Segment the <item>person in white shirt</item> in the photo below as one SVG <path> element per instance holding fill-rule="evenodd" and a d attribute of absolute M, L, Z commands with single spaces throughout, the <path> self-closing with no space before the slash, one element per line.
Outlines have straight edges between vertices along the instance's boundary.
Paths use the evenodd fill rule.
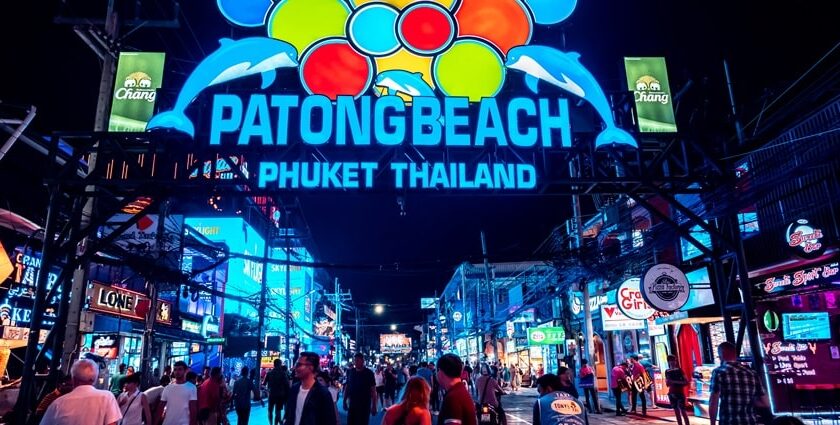
<path fill-rule="evenodd" d="M 144 391 L 149 404 L 151 413 L 154 414 L 157 412 L 157 408 L 159 404 L 163 390 L 170 382 L 170 376 L 161 376 L 159 383 L 160 385 L 152 387 Z"/>
<path fill-rule="evenodd" d="M 50 405 L 41 421 L 41 425 L 115 425 L 122 417 L 116 399 L 110 391 L 98 390 L 93 387 L 99 375 L 99 369 L 96 363 L 90 360 L 84 359 L 76 362 L 71 368 L 71 375 L 74 388 L 71 392 L 58 398 Z"/>
<path fill-rule="evenodd" d="M 174 381 L 164 388 L 158 408 L 156 416 L 159 421 L 162 415 L 163 419 L 162 425 L 197 425 L 197 388 L 191 383 L 186 381 L 186 376 L 188 369 L 187 363 L 179 361 L 174 364 L 172 375 Z"/>

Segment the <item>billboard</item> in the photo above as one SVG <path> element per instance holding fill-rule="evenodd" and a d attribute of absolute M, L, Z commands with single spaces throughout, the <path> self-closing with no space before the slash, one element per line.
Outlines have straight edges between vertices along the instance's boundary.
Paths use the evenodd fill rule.
<path fill-rule="evenodd" d="M 437 300 L 436 298 L 421 298 L 420 304 L 420 308 L 423 309 L 435 309 Z"/>
<path fill-rule="evenodd" d="M 663 57 L 624 57 L 628 91 L 633 91 L 638 119 L 638 124 L 640 132 L 669 133 L 677 132 L 675 117 L 665 60 Z"/>
<path fill-rule="evenodd" d="M 144 132 L 148 121 L 153 116 L 157 89 L 161 87 L 163 75 L 165 54 L 157 52 L 120 52 L 108 128 L 109 132 Z"/>
<path fill-rule="evenodd" d="M 528 328 L 528 346 L 554 345 L 565 344 L 565 329 L 561 327 L 541 327 L 539 328 Z"/>
<path fill-rule="evenodd" d="M 250 164 L 259 188 L 276 190 L 299 189 L 370 189 L 381 176 L 396 188 L 530 190 L 536 187 L 539 176 L 534 162 L 455 163 L 439 155 L 449 147 L 480 151 L 493 144 L 501 150 L 572 149 L 571 108 L 594 110 L 601 130 L 592 141 L 597 149 L 635 149 L 638 145 L 633 135 L 618 126 L 606 94 L 587 65 L 595 59 L 567 49 L 554 39 L 535 40 L 533 35 L 570 18 L 577 2 L 554 5 L 544 1 L 371 1 L 295 0 L 252 2 L 220 0 L 215 5 L 232 26 L 260 30 L 249 37 L 219 39 L 218 49 L 208 53 L 188 75 L 175 101 L 164 106 L 147 124 L 146 130 L 177 131 L 203 145 L 215 148 L 251 146 L 272 154 L 294 145 L 321 150 L 332 146 L 369 154 L 367 159 L 354 156 L 355 161 L 273 161 L 268 156 Z M 431 151 L 423 162 L 397 160 L 380 164 L 380 147 L 410 145 Z M 227 90 L 233 81 L 259 81 L 259 89 L 239 93 Z"/>
<path fill-rule="evenodd" d="M 383 354 L 406 354 L 410 352 L 412 348 L 412 344 L 411 339 L 404 334 L 380 334 L 380 352 Z"/>

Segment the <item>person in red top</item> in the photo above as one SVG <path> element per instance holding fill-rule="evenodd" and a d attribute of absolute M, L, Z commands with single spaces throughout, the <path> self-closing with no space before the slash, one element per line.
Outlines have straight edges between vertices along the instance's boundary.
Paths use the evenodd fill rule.
<path fill-rule="evenodd" d="M 461 378 L 463 363 L 459 357 L 450 353 L 442 356 L 437 363 L 437 379 L 442 387 L 446 391 L 438 418 L 438 425 L 477 425 L 477 419 L 474 402 L 465 384 Z"/>
<path fill-rule="evenodd" d="M 646 372 L 644 366 L 639 361 L 639 356 L 635 354 L 630 356 L 630 372 L 633 383 L 631 386 L 631 396 L 630 394 L 631 407 L 630 412 L 635 414 L 636 412 L 637 397 L 641 394 L 641 398 L 642 416 L 646 416 L 647 404 L 646 397 L 640 390 L 636 384 Z"/>
<path fill-rule="evenodd" d="M 222 375 L 220 367 L 212 367 L 209 378 L 204 380 L 198 389 L 198 420 L 200 424 L 214 425 L 218 424 L 218 420 L 221 408 L 222 380 Z"/>

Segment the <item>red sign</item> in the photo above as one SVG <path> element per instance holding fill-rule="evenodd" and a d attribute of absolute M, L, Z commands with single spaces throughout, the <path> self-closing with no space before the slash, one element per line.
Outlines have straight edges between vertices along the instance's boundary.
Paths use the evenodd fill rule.
<path fill-rule="evenodd" d="M 97 283 L 91 283 L 89 291 L 90 310 L 109 313 L 132 319 L 141 320 L 145 320 L 145 315 L 149 311 L 150 299 L 143 294 L 118 287 L 113 287 L 104 285 Z M 165 324 L 171 324 L 171 317 L 172 307 L 169 302 L 158 300 L 157 309 L 156 321 Z"/>

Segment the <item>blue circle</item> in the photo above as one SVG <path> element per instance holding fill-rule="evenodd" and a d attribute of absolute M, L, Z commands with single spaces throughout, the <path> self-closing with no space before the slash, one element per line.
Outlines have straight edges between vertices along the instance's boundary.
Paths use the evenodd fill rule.
<path fill-rule="evenodd" d="M 267 13 L 272 4 L 272 0 L 217 0 L 217 6 L 224 17 L 233 24 L 244 27 L 256 27 L 264 25 Z"/>
<path fill-rule="evenodd" d="M 569 17 L 576 8 L 577 0 L 525 0 L 525 1 L 533 13 L 536 23 L 543 25 L 555 24 L 563 21 Z"/>
<path fill-rule="evenodd" d="M 350 41 L 362 52 L 373 56 L 384 56 L 394 52 L 400 47 L 396 31 L 396 23 L 399 13 L 396 9 L 384 4 L 372 3 L 355 10 L 348 23 L 348 31 Z"/>

